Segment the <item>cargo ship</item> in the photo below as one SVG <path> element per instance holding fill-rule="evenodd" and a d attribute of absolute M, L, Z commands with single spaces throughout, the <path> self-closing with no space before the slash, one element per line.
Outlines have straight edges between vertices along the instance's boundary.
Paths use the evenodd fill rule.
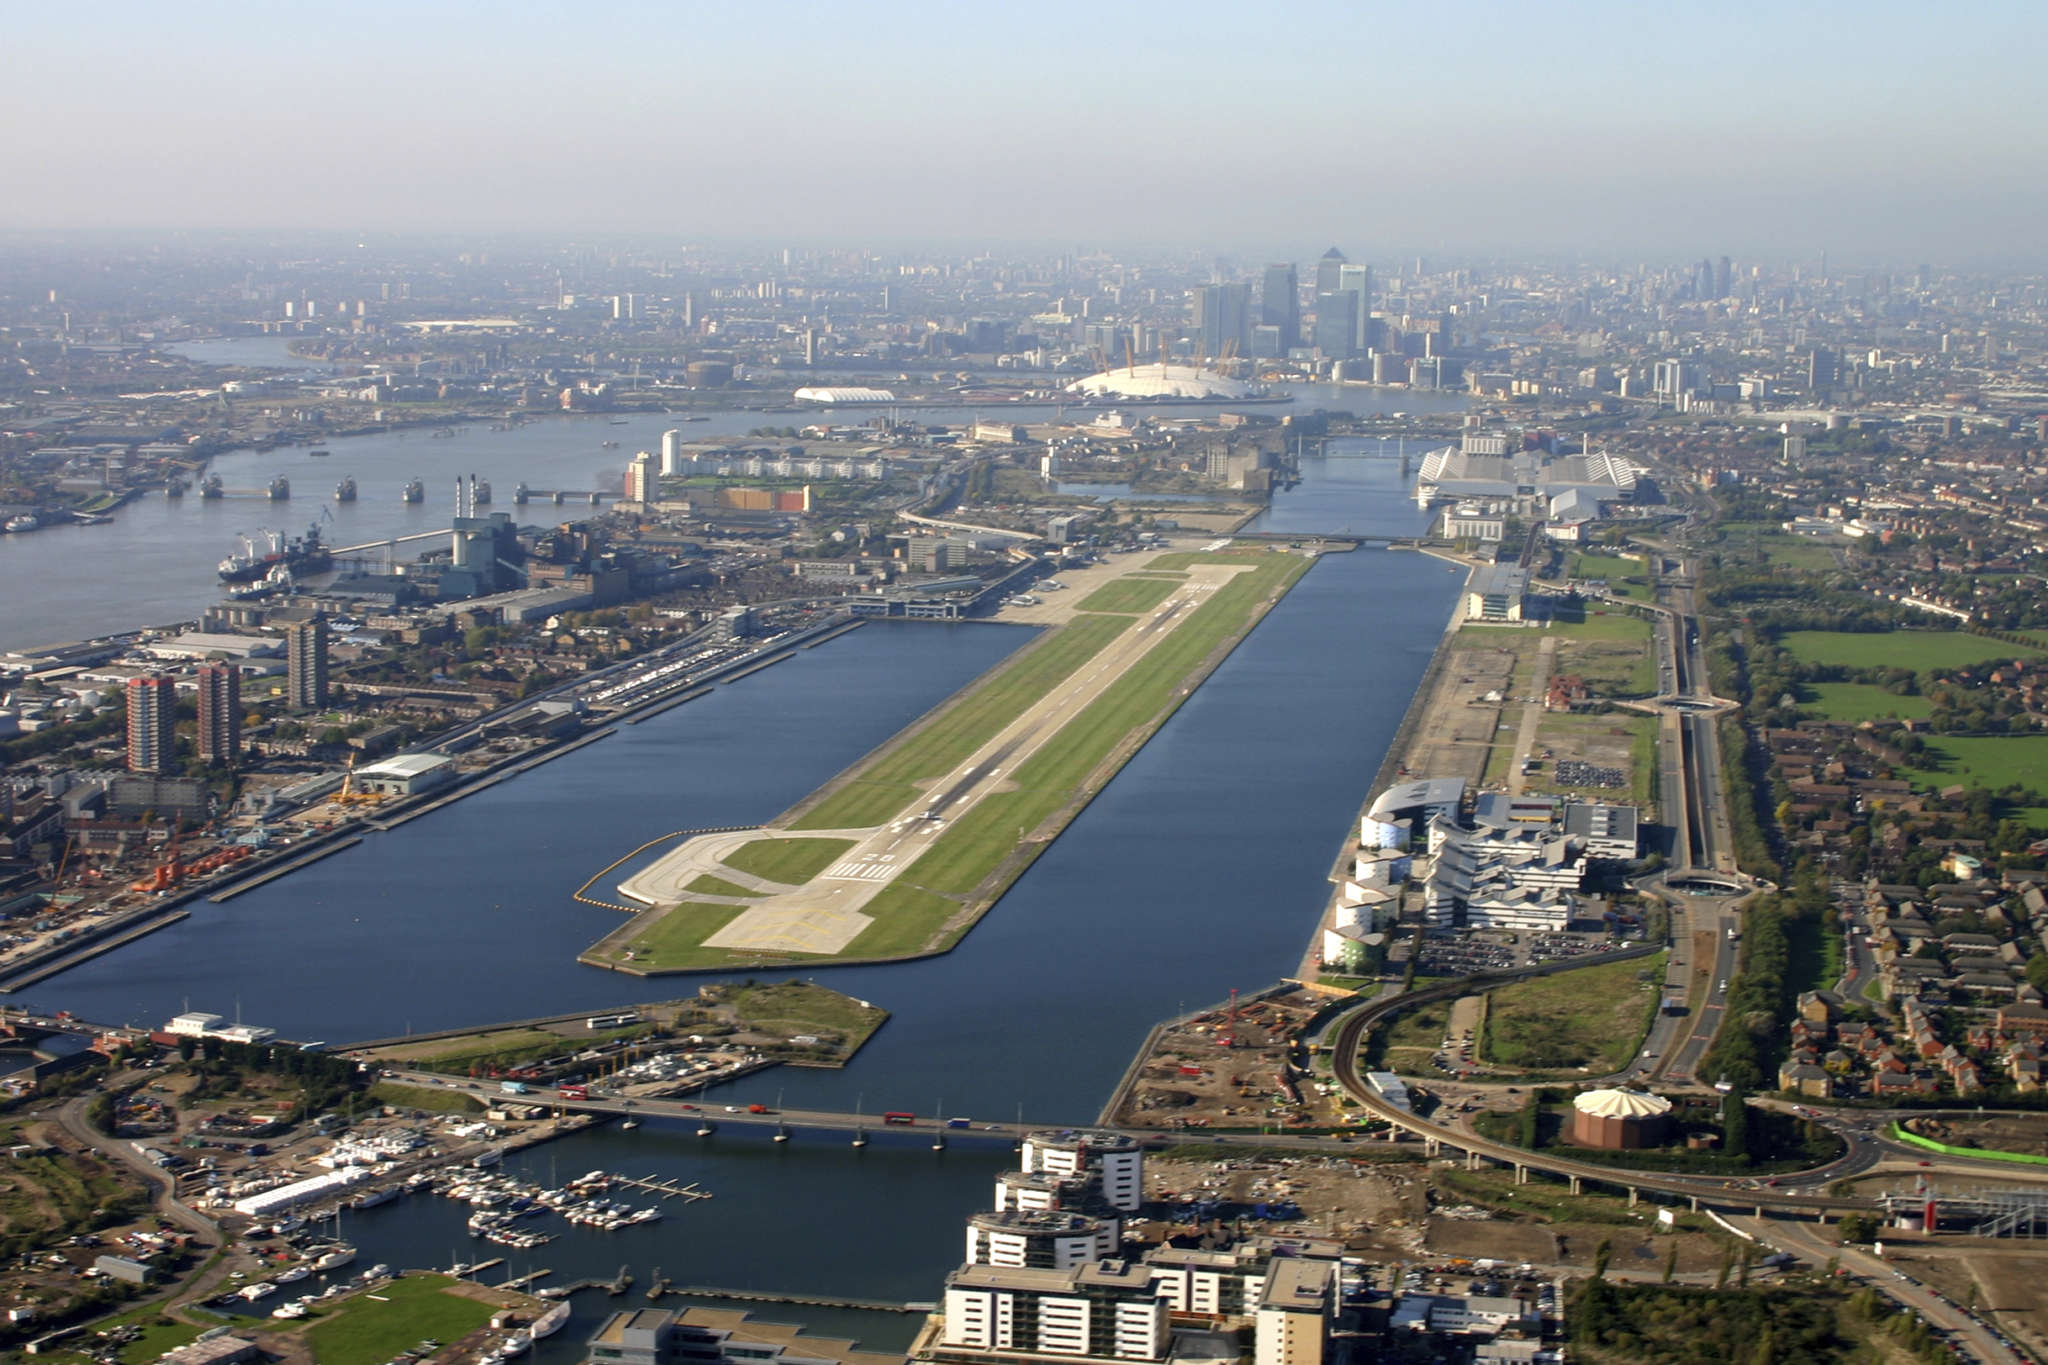
<path fill-rule="evenodd" d="M 421 480 L 414 478 L 405 485 L 402 494 L 402 502 L 409 504 L 417 504 L 422 502 L 424 497 L 424 486 Z"/>
<path fill-rule="evenodd" d="M 240 583 L 262 579 L 278 565 L 295 574 L 318 573 L 331 565 L 331 553 L 322 540 L 319 524 L 315 522 L 303 536 L 286 539 L 280 532 L 260 531 L 261 547 L 247 535 L 240 538 L 241 551 L 219 561 L 218 574 L 223 582 Z"/>
<path fill-rule="evenodd" d="M 352 476 L 347 476 L 338 482 L 335 489 L 334 496 L 337 502 L 354 502 L 357 497 L 357 485 Z"/>

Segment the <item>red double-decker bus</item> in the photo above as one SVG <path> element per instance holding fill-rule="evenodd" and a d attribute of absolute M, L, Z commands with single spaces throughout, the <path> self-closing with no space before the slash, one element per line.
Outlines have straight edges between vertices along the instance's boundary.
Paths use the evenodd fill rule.
<path fill-rule="evenodd" d="M 885 1112 L 882 1117 L 885 1123 L 893 1125 L 913 1125 L 916 1121 L 915 1114 L 907 1112 Z"/>

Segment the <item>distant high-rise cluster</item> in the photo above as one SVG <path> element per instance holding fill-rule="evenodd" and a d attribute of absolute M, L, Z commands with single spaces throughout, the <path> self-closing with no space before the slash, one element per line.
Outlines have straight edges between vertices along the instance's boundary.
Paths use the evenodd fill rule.
<path fill-rule="evenodd" d="M 1230 354 L 1248 354 L 1250 350 L 1251 304 L 1251 287 L 1248 282 L 1207 285 L 1196 292 L 1194 325 L 1199 337 L 1199 355 L 1214 359 Z"/>
<path fill-rule="evenodd" d="M 1265 269 L 1260 314 L 1260 327 L 1276 329 L 1275 348 L 1270 352 L 1273 358 L 1284 357 L 1289 350 L 1300 344 L 1300 314 L 1299 285 L 1296 267 L 1291 263 L 1269 264 Z M 1264 349 L 1257 346 L 1255 337 L 1254 355 L 1265 355 Z"/>
<path fill-rule="evenodd" d="M 1340 359 L 1363 355 L 1370 349 L 1372 276 L 1369 266 L 1352 264 L 1338 248 L 1333 247 L 1318 261 L 1314 346 L 1328 358 Z"/>

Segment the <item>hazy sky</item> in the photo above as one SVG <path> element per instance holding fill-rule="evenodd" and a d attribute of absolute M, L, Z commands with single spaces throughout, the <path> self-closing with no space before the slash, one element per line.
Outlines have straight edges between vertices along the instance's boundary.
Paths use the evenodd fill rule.
<path fill-rule="evenodd" d="M 1341 241 L 1350 250 L 1638 252 L 1941 262 L 2038 258 L 2048 181 L 2048 3 L 1945 3 L 1393 3 L 699 4 L 353 3 L 10 5 L 0 52 L 0 227 L 317 227 L 372 231 L 671 231 L 684 237 L 880 243 L 895 238 L 1210 246 L 1272 254 Z"/>

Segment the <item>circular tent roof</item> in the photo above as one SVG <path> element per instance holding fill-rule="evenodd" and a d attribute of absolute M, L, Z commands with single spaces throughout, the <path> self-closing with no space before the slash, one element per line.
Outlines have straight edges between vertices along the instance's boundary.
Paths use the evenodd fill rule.
<path fill-rule="evenodd" d="M 1655 1095 L 1615 1088 L 1585 1092 L 1574 1099 L 1574 1108 L 1579 1112 L 1600 1118 L 1645 1119 L 1665 1116 L 1672 1108 L 1671 1101 Z"/>
<path fill-rule="evenodd" d="M 795 390 L 792 397 L 797 401 L 834 405 L 865 403 L 892 403 L 897 400 L 892 390 L 872 387 L 857 387 L 806 386 Z"/>
<path fill-rule="evenodd" d="M 1263 392 L 1258 385 L 1234 379 L 1196 366 L 1161 363 L 1153 363 L 1127 368 L 1107 370 L 1068 384 L 1068 391 L 1097 396 L 1131 398 L 1247 398 Z"/>

